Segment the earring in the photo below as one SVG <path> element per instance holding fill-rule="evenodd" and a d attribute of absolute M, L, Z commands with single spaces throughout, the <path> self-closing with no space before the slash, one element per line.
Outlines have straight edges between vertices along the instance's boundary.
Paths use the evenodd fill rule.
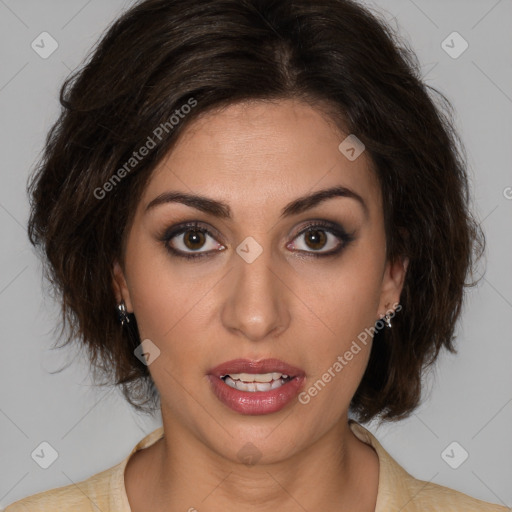
<path fill-rule="evenodd" d="M 386 313 L 381 319 L 384 320 L 386 327 L 390 328 L 392 327 L 390 319 L 392 318 L 390 314 Z M 387 308 L 389 307 L 389 303 L 388 303 L 384 306 Z M 394 314 L 394 311 L 393 312 Z"/>
<path fill-rule="evenodd" d="M 117 305 L 118 315 L 119 320 L 122 326 L 126 325 L 124 324 L 130 322 L 129 313 L 127 312 L 124 300 L 122 300 L 120 304 Z"/>
<path fill-rule="evenodd" d="M 123 330 L 123 334 L 127 336 L 129 341 L 130 345 L 134 350 L 138 348 L 141 342 L 140 335 L 138 331 L 136 319 L 134 314 L 127 311 L 124 301 L 122 300 L 116 307 L 119 321 Z"/>

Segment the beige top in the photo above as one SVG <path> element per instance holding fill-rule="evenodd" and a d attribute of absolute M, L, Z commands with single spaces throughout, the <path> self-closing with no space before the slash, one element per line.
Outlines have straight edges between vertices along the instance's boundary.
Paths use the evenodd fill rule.
<path fill-rule="evenodd" d="M 371 432 L 353 420 L 349 420 L 350 428 L 360 440 L 373 447 L 378 455 L 380 466 L 377 501 L 375 512 L 426 512 L 431 511 L 454 512 L 511 512 L 506 507 L 485 502 L 446 487 L 416 479 L 404 470 L 384 449 Z M 117 465 L 96 474 L 81 482 L 38 493 L 22 499 L 8 506 L 4 512 L 54 512 L 62 510 L 77 512 L 131 512 L 124 484 L 124 471 L 129 459 L 136 451 L 150 446 L 163 437 L 163 427 L 159 427 L 137 443 L 128 456 Z"/>

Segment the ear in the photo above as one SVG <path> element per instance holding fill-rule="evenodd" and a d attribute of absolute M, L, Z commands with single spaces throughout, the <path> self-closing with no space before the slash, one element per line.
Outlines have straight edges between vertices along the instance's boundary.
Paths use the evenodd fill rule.
<path fill-rule="evenodd" d="M 381 289 L 381 295 L 378 312 L 381 319 L 389 311 L 395 309 L 400 300 L 400 297 L 404 282 L 409 262 L 409 258 L 403 258 L 393 262 L 387 262 L 384 272 Z"/>
<path fill-rule="evenodd" d="M 119 303 L 124 300 L 126 308 L 129 313 L 133 313 L 133 309 L 127 284 L 125 276 L 120 264 L 117 259 L 116 259 L 113 265 L 113 281 L 112 283 L 117 303 Z"/>

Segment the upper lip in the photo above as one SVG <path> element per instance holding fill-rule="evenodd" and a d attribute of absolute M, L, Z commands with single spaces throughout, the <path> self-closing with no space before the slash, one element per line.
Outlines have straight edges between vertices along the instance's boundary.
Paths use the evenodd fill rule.
<path fill-rule="evenodd" d="M 209 371 L 209 374 L 219 377 L 229 374 L 245 373 L 252 374 L 262 374 L 266 373 L 277 372 L 288 375 L 290 377 L 302 376 L 306 373 L 302 370 L 278 359 L 248 360 L 250 359 L 235 359 L 220 364 Z"/>

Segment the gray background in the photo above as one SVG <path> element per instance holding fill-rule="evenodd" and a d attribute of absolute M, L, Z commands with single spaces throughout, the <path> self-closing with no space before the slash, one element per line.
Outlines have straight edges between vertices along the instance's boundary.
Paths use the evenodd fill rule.
<path fill-rule="evenodd" d="M 78 482 L 121 461 L 142 437 L 160 425 L 160 418 L 149 419 L 135 415 L 115 389 L 93 388 L 85 358 L 72 352 L 49 350 L 55 338 L 51 331 L 58 319 L 58 306 L 46 297 L 42 288 L 41 267 L 26 238 L 25 227 L 28 217 L 28 203 L 25 191 L 26 180 L 44 144 L 44 137 L 59 110 L 58 88 L 69 72 L 79 64 L 110 22 L 133 2 L 118 0 L 0 0 L 0 44 L 1 172 L 0 209 L 1 242 L 0 259 L 0 307 L 3 355 L 0 361 L 0 508 L 35 492 Z M 510 265 L 512 248 L 512 131 L 511 0 L 436 1 L 416 0 L 381 0 L 365 3 L 383 14 L 417 52 L 427 82 L 445 93 L 455 106 L 457 126 L 467 148 L 476 213 L 486 233 L 488 245 L 485 276 L 478 287 L 469 292 L 458 331 L 458 356 L 443 353 L 434 371 L 428 376 L 423 405 L 407 420 L 377 428 L 374 422 L 366 425 L 400 464 L 416 477 L 453 488 L 485 500 L 512 506 L 512 337 L 509 324 L 512 316 L 512 273 Z M 47 469 L 39 468 L 30 455 L 43 440 L 48 442 L 58 451 L 58 459 Z M 57 40 L 59 47 L 47 60 L 40 57 L 30 45 L 42 31 L 48 32 Z M 455 440 L 469 453 L 469 458 L 455 470 L 441 458 L 441 452 Z M 455 30 L 470 44 L 467 50 L 455 60 L 440 45 Z M 71 365 L 60 374 L 49 374 L 67 362 Z"/>

